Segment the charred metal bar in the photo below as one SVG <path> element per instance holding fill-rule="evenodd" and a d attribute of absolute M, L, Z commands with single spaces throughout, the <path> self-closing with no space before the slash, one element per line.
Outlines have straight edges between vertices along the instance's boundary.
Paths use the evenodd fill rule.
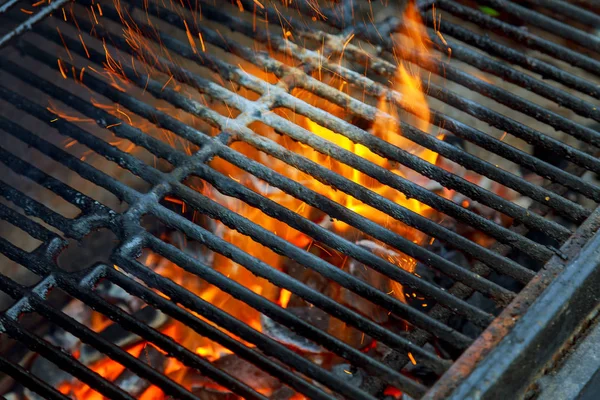
<path fill-rule="evenodd" d="M 26 31 L 31 30 L 34 25 L 41 21 L 55 11 L 59 9 L 66 4 L 70 0 L 56 0 L 50 3 L 45 7 L 22 23 L 1 37 L 0 38 L 0 48 L 10 40 L 15 37 Z M 15 1 L 10 1 L 5 3 L 0 10 L 0 14 L 5 12 L 17 2 Z"/>
<path fill-rule="evenodd" d="M 74 232 L 67 218 L 55 212 L 44 205 L 30 198 L 2 181 L 0 181 L 0 195 L 7 200 L 12 202 L 30 213 L 33 213 L 39 215 L 43 221 L 53 226 L 64 228 L 63 232 L 68 237 L 79 238 L 78 234 Z M 1 208 L 6 206 L 1 205 L 0 210 L 0 218 L 6 217 Z M 44 241 L 48 239 L 44 237 Z"/>
<path fill-rule="evenodd" d="M 422 67 L 492 99 L 504 105 L 534 118 L 587 143 L 600 147 L 600 133 L 592 129 L 572 121 L 562 116 L 510 92 L 465 72 L 450 64 L 436 59 L 430 56 L 413 52 L 412 57 Z M 595 105 L 591 104 L 507 66 L 486 56 L 462 46 L 455 42 L 447 42 L 452 49 L 452 56 L 469 64 L 483 71 L 500 77 L 527 89 L 545 98 L 551 99 L 561 106 L 571 109 L 582 116 L 600 121 L 600 112 Z M 433 38 L 435 42 L 442 46 L 446 46 L 441 40 Z"/>
<path fill-rule="evenodd" d="M 431 168 L 430 164 L 395 147 L 351 125 L 343 123 L 331 126 L 332 118 L 323 112 L 297 100 L 282 90 L 276 92 L 277 88 L 272 86 L 269 91 L 282 96 L 277 102 L 288 101 L 290 107 L 303 114 L 310 114 L 312 119 L 335 131 L 342 131 L 353 140 L 365 145 L 382 156 L 402 163 L 429 177 L 470 196 L 495 209 L 501 203 L 503 212 L 515 217 L 509 210 L 516 211 L 520 208 L 498 196 L 492 196 L 495 200 L 487 199 L 489 193 L 485 193 L 478 187 L 467 182 L 465 187 L 463 180 L 456 181 L 456 177 L 436 167 Z M 388 174 L 384 180 L 375 178 L 430 205 L 434 199 L 437 204 L 431 206 L 443 212 L 463 220 L 500 240 L 504 240 L 501 235 L 491 233 L 491 228 L 488 221 L 482 224 L 475 215 L 453 203 L 437 196 L 433 196 L 421 187 L 407 182 L 410 189 L 398 189 L 397 182 L 402 179 L 392 174 Z M 319 151 L 328 148 L 327 154 L 337 156 L 339 160 L 372 176 L 374 172 L 364 172 L 371 164 L 365 163 L 362 159 L 357 162 L 358 158 L 352 154 L 344 151 L 318 138 L 298 136 L 295 131 L 305 131 L 271 114 L 266 114 L 262 120 L 268 124 L 277 127 L 274 123 L 287 126 L 283 131 L 304 143 L 309 140 L 319 144 L 312 146 Z M 183 82 L 194 84 L 201 89 L 209 83 L 167 61 L 162 61 L 160 65 L 155 66 L 160 69 L 167 70 Z M 196 54 L 180 43 L 162 35 L 161 40 L 172 48 L 176 48 L 179 53 L 191 59 L 206 57 Z M 547 221 L 532 214 L 524 214 L 519 212 L 522 216 L 517 219 L 525 218 L 524 222 L 533 226 L 538 223 L 547 224 Z M 553 232 L 564 239 L 568 234 L 564 228 L 555 225 L 547 232 Z M 226 64 L 222 67 L 215 67 L 216 72 L 233 69 Z M 214 66 L 223 63 L 218 60 L 210 59 L 207 63 Z M 218 95 L 218 89 L 214 84 L 209 87 L 216 90 L 210 91 L 210 95 Z M 250 79 L 246 73 L 241 73 L 240 80 Z M 230 97 L 221 100 L 232 101 Z M 378 172 L 386 174 L 386 171 L 380 171 L 376 168 Z M 120 40 L 111 36 L 115 42 Z M 96 31 L 101 34 L 101 30 L 97 28 Z M 264 91 L 260 89 L 252 88 L 253 90 Z M 531 218 L 538 222 L 529 221 Z M 565 233 L 558 234 L 558 230 Z M 308 111 L 302 112 L 303 108 Z M 415 128 L 406 127 L 410 130 Z"/>
<path fill-rule="evenodd" d="M 391 385 L 401 387 L 413 386 L 414 382 L 408 379 L 397 371 L 391 369 L 356 349 L 316 328 L 270 301 L 246 288 L 242 285 L 216 272 L 211 268 L 188 256 L 173 247 L 150 235 L 145 235 L 145 239 L 153 250 L 174 262 L 185 270 L 205 279 L 212 284 L 254 308 L 263 314 L 311 340 L 328 348 L 338 348 L 337 353 L 344 354 L 344 358 L 373 374 L 380 376 Z M 396 347 L 400 345 L 403 350 L 416 351 L 416 355 L 424 364 L 429 366 L 437 373 L 442 374 L 450 364 L 447 360 L 441 359 L 436 355 L 404 341 L 398 336 L 395 342 Z"/>
<path fill-rule="evenodd" d="M 454 37 L 468 44 L 476 47 L 496 56 L 504 58 L 508 62 L 519 65 L 533 72 L 540 74 L 543 79 L 551 79 L 595 98 L 600 100 L 600 88 L 586 80 L 543 61 L 513 49 L 493 39 L 487 35 L 480 35 L 446 19 L 443 24 L 435 27 L 441 32 Z M 433 27 L 433 18 L 430 12 L 426 12 L 424 16 L 427 23 Z M 454 56 L 454 44 L 452 47 Z"/>
<path fill-rule="evenodd" d="M 383 272 L 388 275 L 400 277 L 399 282 L 404 283 L 413 288 L 431 296 L 435 300 L 452 307 L 453 310 L 466 316 L 475 323 L 486 325 L 492 317 L 484 313 L 432 286 L 426 282 L 390 264 Z M 69 161 L 70 167 L 84 176 L 92 178 L 102 176 L 98 171 L 40 138 L 26 132 L 20 132 L 17 137 L 53 158 L 62 162 Z M 53 126 L 67 130 L 70 136 L 89 146 L 102 154 L 106 152 L 98 149 L 103 148 L 126 165 L 131 161 L 135 164 L 135 160 L 128 154 L 115 149 L 111 146 L 93 141 L 86 137 L 82 130 L 64 121 L 60 124 L 56 121 Z M 378 291 L 369 290 L 357 293 L 368 299 L 379 298 L 379 304 L 398 313 L 405 305 L 392 299 Z M 36 106 L 22 98 L 15 97 L 14 105 L 26 107 L 32 115 L 45 121 L 51 121 L 53 115 L 42 107 Z M 325 269 L 318 271 L 329 275 L 342 273 L 336 268 L 331 269 L 330 265 L 315 257 L 309 261 L 305 261 L 306 265 L 313 268 L 324 263 Z M 139 198 L 140 194 L 123 185 L 124 190 L 131 204 Z M 333 280 L 345 282 L 347 278 L 345 272 Z M 356 282 L 359 286 L 365 284 L 353 277 L 348 277 L 351 281 Z M 353 291 L 358 290 L 351 285 L 349 289 Z M 171 213 L 168 219 L 173 217 L 177 214 Z M 150 167 L 144 166 L 146 170 L 151 171 Z M 157 182 L 162 182 L 160 178 L 155 178 Z"/>
<path fill-rule="evenodd" d="M 526 45 L 534 50 L 538 50 L 563 61 L 597 75 L 600 76 L 600 62 L 590 57 L 547 40 L 533 34 L 526 30 L 514 26 L 500 20 L 468 7 L 463 6 L 452 0 L 438 0 L 436 6 L 466 20 L 474 23 L 482 27 L 507 36 Z"/>
<path fill-rule="evenodd" d="M 351 139 L 365 145 L 373 151 L 385 157 L 399 162 L 449 187 L 452 187 L 489 206 L 495 208 L 494 204 L 504 203 L 502 212 L 506 213 L 512 207 L 502 199 L 497 198 L 493 201 L 483 200 L 481 191 L 467 184 L 468 188 L 461 184 L 451 182 L 442 175 L 446 175 L 434 167 L 430 174 L 428 174 L 424 165 L 419 165 L 421 160 L 415 160 L 414 157 L 407 160 L 399 159 L 387 152 L 382 154 L 382 148 L 385 149 L 389 144 L 369 134 L 369 141 L 376 142 L 381 145 L 377 147 L 367 144 L 361 140 L 361 136 L 352 134 L 356 127 L 346 124 L 343 129 L 330 126 L 332 119 L 330 115 L 329 117 L 321 119 L 310 118 L 326 127 L 335 131 L 342 132 Z M 163 34 L 158 34 L 160 41 L 187 58 L 198 61 L 205 66 L 219 65 L 224 64 L 221 68 L 213 68 L 216 72 L 223 73 L 223 70 L 227 70 L 226 64 L 213 59 L 205 55 L 201 55 L 194 52 L 185 45 Z M 165 61 L 163 66 L 160 65 L 156 67 L 170 74 L 174 71 L 181 71 L 181 80 L 184 82 L 194 82 L 194 75 L 186 72 L 181 67 Z M 279 101 L 292 108 L 297 112 L 307 115 L 300 110 L 304 108 L 308 110 L 312 110 L 311 106 L 299 102 L 287 93 L 283 92 Z M 198 28 L 207 40 L 218 44 L 224 40 L 221 36 L 207 29 Z M 165 19 L 170 22 L 181 17 L 167 10 L 161 8 L 160 12 L 155 11 L 160 17 Z M 311 90 L 315 86 L 323 85 L 321 82 L 306 76 L 310 83 L 302 83 L 302 80 L 297 80 L 296 84 Z M 413 136 L 421 134 L 421 137 L 424 133 L 407 124 L 400 124 L 404 132 L 410 132 Z M 151 37 L 157 41 L 157 36 L 155 31 L 150 29 L 140 22 L 136 22 L 138 26 Z M 596 159 L 586 154 L 575 149 L 569 148 L 569 150 L 578 153 L 596 163 L 600 172 L 600 162 Z M 241 47 L 232 42 L 219 46 L 229 50 Z M 264 62 L 260 62 L 260 56 L 253 57 L 248 60 L 262 66 L 267 66 Z M 119 44 L 119 38 L 114 38 L 116 45 L 125 50 L 129 50 L 129 46 Z M 203 13 L 216 12 L 206 5 L 203 9 Z M 497 117 L 502 118 L 503 116 L 490 110 L 483 108 Z M 248 51 L 255 56 L 257 53 L 248 49 L 245 53 L 247 59 Z M 586 218 L 583 216 L 590 213 L 585 213 L 578 217 L 580 221 Z M 542 144 L 548 142 L 548 137 L 544 135 L 545 140 L 541 140 Z M 348 105 L 348 99 L 344 98 L 343 105 Z M 277 65 L 280 71 L 286 69 L 281 65 Z M 252 80 L 246 74 L 242 79 Z M 432 92 L 443 89 L 441 88 L 435 88 Z M 440 172 L 442 176 L 438 175 L 432 172 Z M 268 114 L 268 118 L 277 118 Z M 98 34 L 102 35 L 102 31 L 97 31 Z M 148 7 L 151 12 L 154 7 Z M 210 13 L 205 15 L 210 18 Z M 275 89 L 270 89 L 271 94 Z M 561 142 L 554 141 L 564 146 Z M 106 15 L 111 16 L 110 11 Z M 546 198 L 547 194 L 543 200 L 547 202 Z M 333 71 L 336 67 L 332 65 Z M 550 196 L 556 198 L 555 194 Z M 449 180 L 454 180 L 451 176 Z M 340 92 L 336 92 L 338 96 Z M 305 53 L 309 51 L 304 50 Z"/>
<path fill-rule="evenodd" d="M 112 399 L 125 400 L 135 400 L 135 399 L 111 383 L 81 364 L 78 360 L 46 342 L 38 338 L 20 327 L 18 323 L 8 318 L 4 314 L 0 316 L 0 328 L 4 333 L 26 345 L 30 349 L 49 359 L 60 368 L 96 390 L 100 393 Z M 0 238 L 0 248 L 4 249 L 5 240 Z"/>
<path fill-rule="evenodd" d="M 600 16 L 597 14 L 562 0 L 528 0 L 528 2 L 532 3 L 573 19 L 596 29 L 600 26 Z"/>
<path fill-rule="evenodd" d="M 111 212 L 108 208 L 85 195 L 73 189 L 69 186 L 47 174 L 29 163 L 22 160 L 0 146 L 0 161 L 15 172 L 28 178 L 56 194 L 85 213 L 90 213 L 98 215 L 106 215 Z M 14 131 L 19 130 L 17 124 L 4 118 L 0 118 L 2 128 L 6 131 Z M 74 229 L 72 234 L 76 234 Z"/>
<path fill-rule="evenodd" d="M 17 299 L 27 298 L 29 307 L 61 328 L 79 338 L 82 342 L 90 345 L 102 352 L 112 359 L 128 368 L 139 376 L 152 382 L 167 394 L 184 399 L 196 400 L 196 396 L 172 380 L 161 372 L 156 370 L 145 363 L 141 362 L 124 350 L 103 338 L 90 329 L 63 313 L 55 310 L 36 294 L 32 293 L 26 294 L 26 289 L 22 287 L 3 275 L 0 275 L 0 283 L 5 291 Z M 6 330 L 13 333 L 13 339 L 20 328 L 15 324 Z M 0 320 L 3 324 L 6 320 L 0 314 Z M 36 344 L 41 339 L 34 338 Z"/>
<path fill-rule="evenodd" d="M 365 399 L 374 400 L 375 398 L 365 392 L 338 379 L 330 372 L 317 365 L 272 339 L 233 317 L 219 308 L 202 299 L 168 279 L 161 276 L 140 263 L 129 259 L 124 255 L 116 254 L 114 257 L 120 267 L 143 281 L 150 287 L 156 289 L 169 296 L 171 300 L 179 303 L 201 315 L 210 315 L 210 319 L 221 327 L 229 331 L 243 339 L 257 346 L 263 353 L 281 360 L 294 369 L 343 395 L 353 399 Z M 414 382 L 413 387 L 421 386 Z"/>
<path fill-rule="evenodd" d="M 489 5 L 495 9 L 526 20 L 527 22 L 544 30 L 552 34 L 556 35 L 573 42 L 577 43 L 585 48 L 600 52 L 600 39 L 595 36 L 537 12 L 510 1 L 506 0 L 483 0 L 482 2 Z"/>
<path fill-rule="evenodd" d="M 150 305 L 192 328 L 197 332 L 223 345 L 240 356 L 254 363 L 265 371 L 282 380 L 302 393 L 315 398 L 331 400 L 331 397 L 280 365 L 249 348 L 197 317 L 180 308 L 169 300 L 165 299 L 112 268 L 97 265 L 93 274 L 103 275 L 112 282 L 117 284 L 129 293 L 140 298 Z M 237 394 L 250 398 L 264 398 L 251 388 L 231 377 L 201 357 L 187 349 L 169 337 L 151 328 L 123 311 L 119 308 L 107 302 L 81 285 L 75 285 L 66 276 L 58 274 L 57 284 L 70 294 L 92 306 L 117 323 L 128 329 L 172 355 L 189 367 L 197 369 L 208 377 Z"/>
<path fill-rule="evenodd" d="M 503 270 L 512 271 L 511 275 L 514 275 L 525 283 L 532 275 L 515 263 L 512 263 L 506 259 L 501 258 L 479 246 L 477 247 L 473 244 L 460 237 L 447 232 L 439 227 L 435 224 L 429 224 L 425 225 L 421 224 L 416 226 L 420 229 L 424 229 L 428 232 L 438 232 L 433 234 L 446 241 L 448 237 L 454 243 L 458 243 L 461 248 L 467 248 L 467 252 L 477 257 L 489 260 L 490 265 L 494 265 Z M 167 89 L 163 91 L 162 86 L 159 90 L 157 89 L 160 85 L 155 82 L 140 76 L 136 77 L 132 73 L 130 78 L 144 84 L 150 91 L 159 95 L 159 97 L 164 97 L 159 93 L 172 93 Z M 321 173 L 313 171 L 310 173 L 319 177 L 324 173 L 330 177 L 325 179 L 336 181 L 341 179 L 331 172 L 321 168 Z M 359 198 L 369 200 L 369 197 L 360 194 L 362 189 L 364 193 L 364 188 L 354 185 L 353 195 Z M 377 195 L 379 201 L 383 201 L 388 205 L 384 208 L 380 206 L 378 208 L 385 212 L 390 208 L 399 208 L 394 204 Z M 409 243 L 408 245 L 413 247 L 410 254 L 417 254 L 423 250 L 419 246 L 415 246 Z M 93 77 L 85 81 L 89 82 L 91 87 L 97 90 L 98 84 Z M 178 124 L 175 127 L 171 126 L 169 127 L 178 131 L 185 130 L 185 126 Z M 193 112 L 202 106 L 197 102 L 192 109 L 188 107 L 187 110 Z M 337 186 L 341 188 L 353 184 L 347 180 L 344 180 L 345 183 Z M 432 262 L 427 260 L 436 255 L 431 254 L 423 258 L 424 262 Z M 398 217 L 406 220 L 405 213 L 395 213 Z M 36 86 L 42 88 L 49 84 L 37 82 Z M 159 119 L 149 118 L 152 120 L 162 121 L 168 119 L 163 115 Z M 295 155 L 287 153 L 286 159 L 295 158 Z M 104 85 L 103 94 L 107 95 L 106 91 L 111 89 Z M 77 103 L 81 101 L 75 98 L 71 98 Z M 314 170 L 315 165 L 312 162 L 313 167 L 310 169 Z M 114 97 L 115 91 L 111 91 Z M 172 125 L 174 119 L 170 119 Z M 441 258 L 439 262 L 445 262 Z M 53 94 L 57 96 L 56 90 Z M 78 108 L 75 103 L 74 107 Z M 108 94 L 109 98 L 112 95 Z M 148 116 L 147 111 L 145 116 Z M 401 248 L 406 248 L 406 244 L 405 246 Z M 424 219 L 422 221 L 428 221 Z"/>
<path fill-rule="evenodd" d="M 590 184 L 575 176 L 567 173 L 522 151 L 515 149 L 503 142 L 450 118 L 432 109 L 433 123 L 442 126 L 456 135 L 477 144 L 486 149 L 492 151 L 549 179 L 556 181 L 593 199 L 600 202 L 600 188 Z M 269 37 L 260 29 L 253 28 L 240 19 L 228 14 L 220 13 L 209 7 L 205 9 L 205 15 L 210 18 L 224 23 L 249 36 L 255 37 L 262 41 L 268 41 L 275 49 L 310 63 L 316 57 L 308 51 L 289 51 L 296 46 L 288 41 L 283 41 L 276 37 Z M 282 71 L 290 69 L 243 47 L 236 43 L 221 36 L 210 35 L 210 31 L 202 30 L 212 42 L 222 48 L 232 52 L 251 62 L 264 67 L 269 71 L 280 75 Z M 376 96 L 389 95 L 393 93 L 382 85 L 362 75 L 318 57 L 318 63 L 360 87 L 364 88 L 367 92 Z M 319 95 L 339 105 L 343 105 L 358 115 L 370 120 L 374 118 L 372 112 L 362 110 L 368 110 L 365 105 L 347 96 L 343 95 L 320 82 L 311 81 L 303 87 L 313 90 L 316 88 Z M 535 199 L 540 199 L 539 195 L 532 194 L 532 192 L 523 192 L 523 186 L 529 184 L 521 179 L 517 184 L 509 187 Z M 467 166 L 486 176 L 490 177 L 491 169 L 476 168 L 476 164 L 470 162 Z M 162 17 L 174 24 L 177 19 L 167 11 L 161 10 Z M 412 135 L 412 132 L 402 132 L 405 136 L 416 142 L 421 135 Z M 464 166 L 463 161 L 457 161 L 458 156 L 450 159 Z M 550 193 L 551 198 L 556 195 L 549 191 L 545 191 L 544 198 Z M 345 49 L 351 49 L 355 47 L 351 44 L 346 44 Z M 586 88 L 597 89 L 593 85 L 587 84 Z M 461 156 L 465 154 L 457 149 L 456 153 Z M 410 112 L 410 108 L 400 104 L 406 110 Z M 435 143 L 440 142 L 435 139 L 431 138 Z M 491 178 L 502 182 L 496 177 Z M 497 171 L 494 167 L 491 171 Z M 426 145 L 423 147 L 432 148 Z"/>
<path fill-rule="evenodd" d="M 29 372 L 17 364 L 9 361 L 2 357 L 0 357 L 0 370 L 17 381 L 22 385 L 45 399 L 54 400 L 70 400 L 70 398 L 64 395 L 54 388 L 50 386 L 45 382 Z"/>

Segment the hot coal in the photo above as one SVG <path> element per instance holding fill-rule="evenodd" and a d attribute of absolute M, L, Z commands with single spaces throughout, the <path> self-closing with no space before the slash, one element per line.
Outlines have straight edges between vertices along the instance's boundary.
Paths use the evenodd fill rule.
<path fill-rule="evenodd" d="M 290 388 L 286 386 L 283 386 L 275 391 L 269 398 L 272 400 L 291 400 L 296 394 L 296 392 Z"/>
<path fill-rule="evenodd" d="M 72 379 L 73 377 L 46 359 L 38 355 L 33 362 L 30 370 L 32 374 L 54 387 L 57 387 L 61 384 Z M 35 400 L 45 400 L 40 396 L 26 388 L 24 390 L 24 395 L 26 399 Z"/>
<path fill-rule="evenodd" d="M 141 338 L 117 324 L 112 324 L 98 334 L 115 344 L 123 348 L 128 347 L 140 342 Z M 135 318 L 151 327 L 157 329 L 163 326 L 168 320 L 167 316 L 153 308 L 148 306 L 133 314 Z M 80 356 L 79 360 L 83 363 L 87 365 L 94 363 L 105 356 L 92 346 L 84 344 L 81 348 Z"/>
<path fill-rule="evenodd" d="M 259 368 L 236 355 L 227 355 L 215 361 L 214 366 L 219 368 L 228 374 L 256 390 L 269 393 L 274 392 L 281 387 L 281 383 L 276 379 Z M 218 385 L 207 378 L 192 371 L 189 372 L 185 378 L 193 393 L 203 400 L 223 400 L 238 399 L 239 397 L 235 395 L 225 388 Z"/>
<path fill-rule="evenodd" d="M 288 328 L 261 314 L 261 322 L 263 333 L 277 341 L 291 348 L 307 353 L 317 354 L 327 352 L 324 348 L 316 344 L 303 336 L 297 334 Z M 327 331 L 329 327 L 330 317 L 326 312 L 314 307 L 292 307 L 286 309 L 291 313 L 302 319 L 306 322 L 322 330 Z"/>
<path fill-rule="evenodd" d="M 378 323 L 383 323 L 388 321 L 388 312 L 383 308 L 374 304 L 345 288 L 341 288 L 340 293 L 340 302 L 364 315 L 368 316 Z M 369 285 L 386 293 L 391 291 L 389 279 L 361 263 L 351 258 L 343 268 L 352 275 L 369 284 Z M 399 254 L 375 242 L 367 240 L 362 240 L 355 243 L 381 257 L 399 259 Z"/>
<path fill-rule="evenodd" d="M 150 383 L 127 369 L 115 379 L 115 384 L 126 392 L 135 397 L 141 395 L 144 391 L 150 387 Z M 138 358 L 155 369 L 160 371 L 164 370 L 167 359 L 165 355 L 153 347 L 148 345 L 144 349 L 140 354 Z"/>
<path fill-rule="evenodd" d="M 331 371 L 336 377 L 352 386 L 359 387 L 362 383 L 367 374 L 364 371 L 353 366 L 349 364 L 338 364 L 333 367 Z"/>

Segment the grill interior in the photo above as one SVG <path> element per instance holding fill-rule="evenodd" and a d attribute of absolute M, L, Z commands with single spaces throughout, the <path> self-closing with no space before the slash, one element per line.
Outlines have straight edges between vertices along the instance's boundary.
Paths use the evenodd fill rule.
<path fill-rule="evenodd" d="M 587 219 L 600 201 L 598 145 L 600 40 L 593 30 L 600 18 L 590 6 L 532 0 L 523 5 L 501 0 L 486 1 L 487 9 L 456 1 L 417 2 L 434 50 L 428 55 L 417 49 L 404 54 L 406 64 L 419 71 L 431 113 L 425 122 L 413 100 L 392 84 L 399 65 L 395 35 L 407 27 L 400 5 L 365 2 L 253 1 L 169 3 L 130 0 L 117 2 L 50 3 L 52 15 L 15 40 L 9 33 L 0 60 L 0 157 L 4 171 L 0 180 L 2 335 L 0 369 L 9 376 L 0 382 L 9 391 L 15 382 L 44 398 L 69 399 L 57 384 L 29 369 L 33 355 L 109 399 L 130 399 L 139 397 L 92 366 L 108 357 L 145 382 L 158 398 L 209 398 L 206 387 L 220 387 L 210 395 L 262 398 L 361 399 L 406 395 L 420 398 L 553 256 L 568 258 L 560 249 Z M 166 354 L 164 364 L 200 374 L 201 390 L 150 362 L 150 358 L 134 354 L 132 342 Z M 261 378 L 245 379 L 237 370 L 206 356 L 206 347 L 246 361 Z M 400 126 L 406 147 L 373 133 L 376 124 Z M 0 11 L 19 26 L 30 16 L 11 0 Z M 58 333 L 82 342 L 76 355 L 47 340 Z M 76 319 L 74 305 L 92 311 L 97 324 Z M 108 295 L 117 292 L 138 306 L 127 309 Z M 172 326 L 188 326 L 190 336 L 174 338 Z M 106 332 L 119 324 L 127 346 Z M 261 379 L 278 382 L 271 391 L 256 385 Z M 439 155 L 433 164 L 420 156 L 426 149 Z M 218 293 L 228 301 L 212 301 Z M 395 201 L 398 192 L 406 202 Z"/>

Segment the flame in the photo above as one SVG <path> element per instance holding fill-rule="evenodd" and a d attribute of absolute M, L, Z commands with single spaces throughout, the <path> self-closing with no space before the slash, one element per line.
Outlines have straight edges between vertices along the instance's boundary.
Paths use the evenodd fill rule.
<path fill-rule="evenodd" d="M 370 128 L 372 134 L 432 164 L 436 163 L 438 156 L 435 152 L 422 148 L 403 136 L 399 121 L 405 116 L 396 110 L 396 101 L 407 105 L 413 115 L 405 118 L 422 132 L 431 133 L 430 111 L 419 71 L 410 61 L 414 51 L 429 52 L 428 35 L 413 3 L 407 6 L 404 17 L 406 24 L 396 39 L 395 55 L 398 66 L 394 77 L 392 94 L 378 98 L 378 114 Z M 268 156 L 241 141 L 231 146 L 256 161 L 361 215 L 417 243 L 425 243 L 428 239 L 424 234 L 342 192 L 325 185 L 282 161 Z M 277 133 L 267 125 L 253 124 L 250 128 L 290 150 L 319 164 L 418 214 L 432 216 L 435 210 L 326 155 Z M 260 313 L 251 307 L 156 254 L 149 253 L 144 261 L 147 266 L 257 330 L 261 330 Z M 225 196 L 206 183 L 195 184 L 190 181 L 190 187 L 297 246 L 318 255 L 343 269 L 348 257 L 318 243 L 279 220 L 270 217 L 240 200 Z M 307 219 L 325 226 L 329 220 L 328 216 L 276 188 L 270 186 L 220 158 L 210 161 L 210 167 Z M 366 147 L 307 118 L 284 110 L 273 110 L 318 136 L 356 155 L 411 181 L 424 178 L 374 153 Z M 215 254 L 211 264 L 215 270 L 285 309 L 291 303 L 292 293 L 256 276 L 223 255 Z M 231 353 L 228 349 L 207 339 L 181 323 L 173 322 L 162 329 L 163 333 L 211 362 Z M 218 223 L 213 233 L 252 256 L 279 270 L 285 270 L 284 257 L 260 245 L 247 236 Z M 144 72 L 154 77 L 158 74 L 151 67 L 160 56 L 173 60 L 167 49 L 150 44 L 117 1 L 113 0 L 124 24 L 124 36 L 132 49 L 142 49 L 156 58 L 143 65 Z M 183 148 L 188 155 L 195 150 L 179 137 L 135 116 L 130 116 L 116 104 L 103 104 L 93 100 L 95 105 L 175 147 Z M 121 65 L 104 45 L 106 60 L 102 73 L 88 66 L 92 73 L 102 74 L 117 90 L 126 91 L 128 83 Z M 191 388 L 189 369 L 173 358 L 167 358 L 164 373 L 187 388 Z M 99 400 L 103 397 L 83 384 L 64 383 L 58 389 L 76 399 Z M 294 94 L 343 119 L 346 115 L 346 110 L 318 99 L 310 93 L 295 89 Z M 124 368 L 109 358 L 92 366 L 93 371 L 110 380 L 115 380 Z M 407 271 L 414 272 L 417 264 L 413 257 L 383 251 L 379 256 Z M 344 222 L 335 220 L 327 227 L 345 237 L 356 240 L 358 232 Z M 185 22 L 187 40 L 195 53 L 208 51 L 201 34 L 196 38 Z M 246 72 L 270 82 L 275 78 L 251 64 L 238 65 Z M 92 328 L 99 332 L 113 322 L 95 311 L 92 317 Z M 150 386 L 139 398 L 146 400 L 164 400 L 165 396 L 156 386 Z M 401 284 L 389 281 L 389 294 L 404 302 L 406 298 Z M 257 95 L 232 83 L 220 81 L 248 99 Z M 110 144 L 132 152 L 130 144 L 114 136 Z M 176 116 L 193 127 L 198 123 L 198 119 L 182 113 Z M 187 207 L 182 200 L 168 196 L 165 201 L 177 204 L 183 214 Z M 139 356 L 146 343 L 140 343 L 126 350 L 132 355 Z M 225 115 L 233 116 L 233 111 L 226 106 L 214 105 L 215 109 Z M 164 85 L 181 90 L 171 75 Z M 342 337 L 347 333 L 345 326 L 329 333 Z M 76 120 L 52 107 L 60 118 Z M 269 396 L 269 388 L 254 388 Z M 183 250 L 188 244 L 170 242 Z M 347 82 L 340 81 L 338 87 L 348 88 Z M 195 93 L 201 102 L 208 104 L 202 95 Z M 99 16 L 94 13 L 94 20 L 103 15 L 99 7 Z M 351 35 L 346 41 L 344 47 L 354 39 Z M 263 8 L 262 3 L 255 0 L 256 7 Z M 315 77 L 322 79 L 321 69 Z M 223 79 L 215 74 L 214 79 Z M 199 318 L 209 321 L 190 311 Z"/>

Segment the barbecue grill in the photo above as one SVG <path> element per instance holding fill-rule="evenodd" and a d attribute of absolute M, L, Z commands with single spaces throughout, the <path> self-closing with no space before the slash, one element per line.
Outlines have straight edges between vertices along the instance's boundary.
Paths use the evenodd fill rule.
<path fill-rule="evenodd" d="M 4 309 L 0 315 L 2 390 L 13 395 L 57 399 L 79 398 L 31 365 L 44 365 L 110 399 L 134 399 L 142 394 L 129 390 L 124 377 L 110 378 L 89 360 L 111 360 L 160 398 L 351 398 L 499 398 L 536 393 L 536 381 L 594 319 L 598 303 L 600 235 L 600 188 L 594 178 L 600 172 L 599 92 L 600 66 L 599 10 L 590 2 L 485 0 L 482 6 L 454 0 L 418 1 L 414 5 L 426 25 L 433 52 L 407 48 L 403 57 L 423 72 L 418 81 L 432 105 L 427 123 L 443 134 L 423 131 L 418 107 L 391 83 L 398 69 L 395 35 L 415 23 L 403 18 L 400 5 L 355 1 L 201 1 L 177 3 L 132 0 L 28 2 L 9 0 L 1 4 L 0 61 L 1 196 L 0 281 Z M 233 368 L 174 338 L 167 328 L 181 325 L 235 357 Z M 149 351 L 198 376 L 197 389 L 150 360 Z M 400 127 L 407 149 L 373 133 L 372 126 L 382 121 Z M 226 295 L 239 306 L 228 308 L 186 282 Z M 74 304 L 106 322 L 99 328 L 74 315 Z M 138 306 L 128 309 L 108 295 L 108 286 Z M 422 213 L 385 195 L 390 191 L 422 206 Z M 57 331 L 79 344 L 76 352 L 57 341 Z M 247 275 L 253 284 L 217 268 L 221 265 Z M 329 189 L 335 196 L 297 179 L 298 174 Z M 258 326 L 244 319 L 245 309 L 258 313 Z M 374 99 L 384 100 L 400 111 L 382 110 Z M 269 229 L 271 219 L 296 236 Z M 425 160 L 417 151 L 436 153 L 439 161 Z M 338 193 L 361 205 L 354 208 L 339 200 Z M 372 217 L 383 214 L 402 231 Z M 341 139 L 337 141 L 316 133 L 314 126 Z M 144 352 L 133 355 L 132 343 L 143 343 Z M 412 269 L 399 266 L 398 259 L 413 260 Z M 179 271 L 170 275 L 163 273 L 165 263 Z M 250 380 L 239 371 L 250 368 L 253 374 Z M 272 390 L 255 384 L 274 381 Z M 393 173 L 391 165 L 414 175 Z"/>

